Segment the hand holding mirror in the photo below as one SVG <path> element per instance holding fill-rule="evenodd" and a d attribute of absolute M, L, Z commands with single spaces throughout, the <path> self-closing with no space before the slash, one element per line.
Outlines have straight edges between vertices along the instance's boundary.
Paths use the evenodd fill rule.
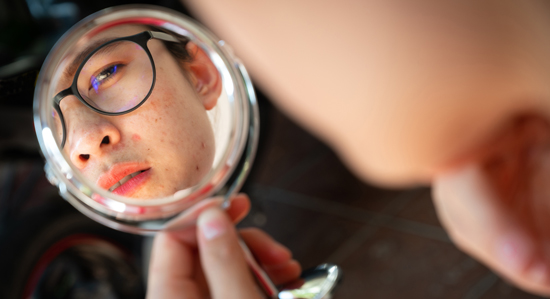
<path fill-rule="evenodd" d="M 49 54 L 39 76 L 35 93 L 35 126 L 42 151 L 46 159 L 46 173 L 51 182 L 59 187 L 60 194 L 84 214 L 114 229 L 141 234 L 153 234 L 157 231 L 188 224 L 202 208 L 212 204 L 223 203 L 203 200 L 216 195 L 223 195 L 227 200 L 240 188 L 254 158 L 258 135 L 258 114 L 253 89 L 245 69 L 226 44 L 192 21 L 170 10 L 147 6 L 125 6 L 105 10 L 84 19 L 63 36 Z M 277 294 L 265 275 L 259 279 L 267 284 L 269 296 Z"/>

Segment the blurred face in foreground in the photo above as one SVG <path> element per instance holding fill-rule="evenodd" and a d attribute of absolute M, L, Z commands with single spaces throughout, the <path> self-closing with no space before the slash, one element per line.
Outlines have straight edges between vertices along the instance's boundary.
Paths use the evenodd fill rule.
<path fill-rule="evenodd" d="M 284 110 L 331 145 L 355 173 L 366 180 L 389 186 L 404 186 L 433 183 L 436 207 L 442 222 L 457 245 L 523 288 L 548 295 L 550 291 L 550 137 L 550 2 L 538 0 L 450 1 L 421 0 L 314 2 L 298 5 L 286 0 L 275 4 L 238 1 L 189 0 L 191 7 L 220 35 L 233 45 L 259 83 Z M 284 12 L 284 22 L 279 19 Z"/>

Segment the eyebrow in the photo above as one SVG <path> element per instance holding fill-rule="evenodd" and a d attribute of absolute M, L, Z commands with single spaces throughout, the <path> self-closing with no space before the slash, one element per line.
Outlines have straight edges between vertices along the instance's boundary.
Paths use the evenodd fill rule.
<path fill-rule="evenodd" d="M 87 46 L 86 48 L 79 52 L 73 60 L 64 71 L 62 78 L 62 82 L 69 81 L 67 82 L 72 82 L 72 79 L 75 75 L 78 68 L 86 57 L 92 52 L 99 47 L 104 44 L 116 38 L 111 37 L 107 38 L 100 39 Z M 99 51 L 94 54 L 105 54 L 115 49 L 121 43 L 113 43 L 101 48 Z"/>

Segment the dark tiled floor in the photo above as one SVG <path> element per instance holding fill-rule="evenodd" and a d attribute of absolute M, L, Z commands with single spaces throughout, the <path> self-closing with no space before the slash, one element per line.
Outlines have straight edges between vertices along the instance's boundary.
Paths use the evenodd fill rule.
<path fill-rule="evenodd" d="M 385 190 L 368 185 L 356 179 L 329 148 L 296 125 L 268 103 L 263 100 L 261 138 L 258 156 L 251 174 L 243 190 L 250 195 L 253 201 L 252 213 L 239 225 L 260 227 L 291 249 L 295 257 L 306 268 L 325 262 L 338 263 L 344 269 L 344 279 L 334 295 L 336 299 L 351 298 L 541 298 L 523 292 L 507 284 L 485 267 L 458 250 L 450 241 L 437 218 L 428 188 L 418 188 L 406 190 Z"/>

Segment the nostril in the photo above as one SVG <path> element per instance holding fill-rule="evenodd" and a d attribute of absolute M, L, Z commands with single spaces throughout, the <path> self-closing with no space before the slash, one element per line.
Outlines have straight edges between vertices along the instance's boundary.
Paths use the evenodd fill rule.
<path fill-rule="evenodd" d="M 110 142 L 109 136 L 105 136 L 102 141 L 101 144 L 109 144 Z"/>
<path fill-rule="evenodd" d="M 86 162 L 89 159 L 90 155 L 88 154 L 81 154 L 80 156 L 79 154 L 79 158 L 82 162 Z"/>

